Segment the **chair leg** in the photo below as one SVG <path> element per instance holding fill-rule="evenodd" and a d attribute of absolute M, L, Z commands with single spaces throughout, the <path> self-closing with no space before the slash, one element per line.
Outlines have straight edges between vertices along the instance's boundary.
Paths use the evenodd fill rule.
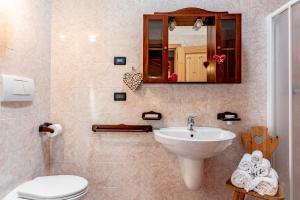
<path fill-rule="evenodd" d="M 239 200 L 239 192 L 234 191 L 233 194 L 233 200 Z"/>
<path fill-rule="evenodd" d="M 240 193 L 239 196 L 239 200 L 244 200 L 245 198 L 245 194 L 244 193 Z"/>
<path fill-rule="evenodd" d="M 236 191 L 234 191 L 233 196 L 233 200 L 244 200 L 245 196 L 245 194 L 244 193 L 240 193 Z"/>

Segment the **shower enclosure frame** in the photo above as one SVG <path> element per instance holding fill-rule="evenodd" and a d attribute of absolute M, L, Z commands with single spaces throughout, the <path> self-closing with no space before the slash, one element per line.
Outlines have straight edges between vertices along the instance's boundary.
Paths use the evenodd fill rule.
<path fill-rule="evenodd" d="M 270 133 L 276 135 L 275 128 L 275 78 L 275 43 L 275 22 L 275 17 L 287 11 L 288 13 L 288 50 L 289 48 L 288 57 L 288 78 L 289 76 L 288 85 L 288 105 L 288 114 L 289 118 L 288 127 L 289 128 L 288 135 L 289 139 L 288 140 L 289 144 L 288 146 L 289 158 L 288 156 L 289 164 L 289 170 L 288 174 L 289 182 L 289 191 L 284 191 L 290 198 L 290 200 L 294 200 L 294 196 L 293 163 L 293 46 L 292 42 L 293 36 L 292 17 L 292 6 L 300 2 L 300 0 L 292 0 L 287 3 L 269 15 L 267 17 L 267 34 L 268 42 L 267 46 L 268 52 L 268 66 L 267 91 L 267 124 L 269 128 Z"/>

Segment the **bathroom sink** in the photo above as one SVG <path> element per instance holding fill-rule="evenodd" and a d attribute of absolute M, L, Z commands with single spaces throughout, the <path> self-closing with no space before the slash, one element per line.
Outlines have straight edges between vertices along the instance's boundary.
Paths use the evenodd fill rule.
<path fill-rule="evenodd" d="M 194 127 L 194 131 L 187 130 L 187 127 L 171 127 L 169 128 L 163 128 L 158 130 L 154 130 L 155 139 L 162 144 L 170 151 L 180 156 L 192 159 L 201 159 L 208 158 L 214 156 L 223 151 L 229 146 L 231 145 L 232 141 L 235 137 L 235 134 L 229 131 L 217 128 L 201 127 Z"/>
<path fill-rule="evenodd" d="M 188 188 L 195 190 L 199 189 L 201 185 L 203 174 L 203 165 L 204 159 L 209 158 L 215 156 L 224 151 L 227 147 L 231 145 L 233 140 L 236 136 L 235 134 L 229 131 L 218 128 L 204 127 L 193 127 L 193 131 L 188 130 L 186 127 L 171 127 L 169 128 L 162 128 L 158 130 L 154 130 L 154 134 L 155 140 L 162 144 L 166 149 L 178 156 L 182 175 L 185 182 Z"/>

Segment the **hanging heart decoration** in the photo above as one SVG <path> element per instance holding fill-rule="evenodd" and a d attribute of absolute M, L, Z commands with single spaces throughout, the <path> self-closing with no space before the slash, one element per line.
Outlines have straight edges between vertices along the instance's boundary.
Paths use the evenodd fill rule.
<path fill-rule="evenodd" d="M 135 91 L 141 84 L 143 80 L 143 77 L 141 73 L 125 73 L 123 79 L 124 83 L 133 91 Z"/>

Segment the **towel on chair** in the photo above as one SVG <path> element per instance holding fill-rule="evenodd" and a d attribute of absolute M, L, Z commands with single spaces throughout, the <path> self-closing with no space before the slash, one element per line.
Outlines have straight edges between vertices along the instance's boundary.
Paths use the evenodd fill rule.
<path fill-rule="evenodd" d="M 253 165 L 251 161 L 251 155 L 247 153 L 246 152 L 242 158 L 238 166 L 238 169 L 245 171 L 249 174 L 252 174 L 253 172 Z"/>
<path fill-rule="evenodd" d="M 261 151 L 255 151 L 251 154 L 247 154 L 249 153 L 244 154 L 244 155 L 239 163 L 238 168 L 234 172 L 231 177 L 231 183 L 236 187 L 245 189 L 248 192 L 252 190 L 256 192 L 261 195 L 266 195 L 273 196 L 277 194 L 278 190 L 278 175 L 276 171 L 272 167 L 271 169 L 271 164 L 269 160 L 265 159 Z"/>
<path fill-rule="evenodd" d="M 255 164 L 261 164 L 263 160 L 263 153 L 261 151 L 257 150 L 255 151 L 253 151 L 251 155 L 251 161 Z"/>
<path fill-rule="evenodd" d="M 253 184 L 255 185 L 254 191 L 261 195 L 265 195 L 274 196 L 277 194 L 278 188 L 278 176 L 277 172 L 273 169 L 271 168 L 269 175 L 270 176 L 264 177 L 257 177 L 253 180 Z"/>
<path fill-rule="evenodd" d="M 261 177 L 265 177 L 269 175 L 271 169 L 271 165 L 270 161 L 264 158 L 263 158 L 262 162 L 259 164 L 254 164 L 253 168 L 255 176 Z"/>
<path fill-rule="evenodd" d="M 252 180 L 252 176 L 248 173 L 245 171 L 238 169 L 236 170 L 235 170 L 231 177 L 231 181 L 233 185 L 239 188 L 247 188 L 247 191 L 249 188 L 249 191 L 253 189 L 255 185 L 253 185 Z"/>

